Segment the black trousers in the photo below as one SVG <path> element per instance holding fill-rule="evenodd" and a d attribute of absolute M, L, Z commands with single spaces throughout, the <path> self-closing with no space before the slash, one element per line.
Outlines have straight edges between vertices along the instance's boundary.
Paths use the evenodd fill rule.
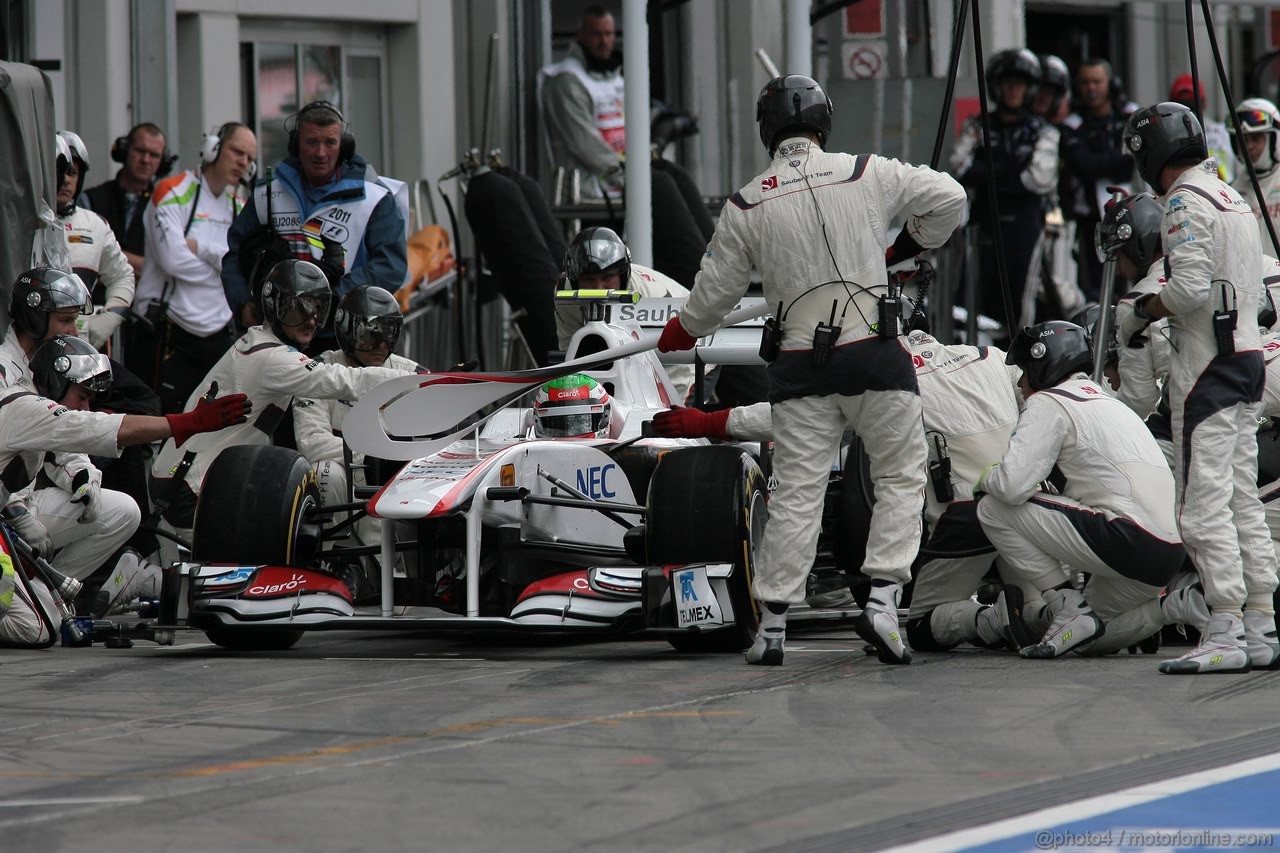
<path fill-rule="evenodd" d="M 163 322 L 163 337 L 157 390 L 161 400 L 162 412 L 166 414 L 183 412 L 190 395 L 203 381 L 210 370 L 230 347 L 234 340 L 229 328 L 204 337 L 191 334 L 167 318 Z M 225 392 L 232 389 L 220 389 Z"/>

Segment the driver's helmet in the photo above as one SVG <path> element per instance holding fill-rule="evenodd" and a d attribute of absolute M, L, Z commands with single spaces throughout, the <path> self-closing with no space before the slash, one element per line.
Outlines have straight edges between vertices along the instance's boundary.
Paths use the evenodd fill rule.
<path fill-rule="evenodd" d="M 104 395 L 110 391 L 113 375 L 109 358 L 100 353 L 87 341 L 78 337 L 59 335 L 38 346 L 31 356 L 30 367 L 34 386 L 40 395 L 56 401 L 63 399 L 71 383 L 81 385 L 95 395 Z"/>
<path fill-rule="evenodd" d="M 335 333 L 341 349 L 350 357 L 358 351 L 368 352 L 376 350 L 380 342 L 386 342 L 389 352 L 394 351 L 401 334 L 403 323 L 403 316 L 398 302 L 388 290 L 374 286 L 361 286 L 348 291 L 339 302 L 334 321 Z"/>
<path fill-rule="evenodd" d="M 545 438 L 610 438 L 613 405 L 610 395 L 600 383 L 585 374 L 572 374 L 543 384 L 536 393 L 533 404 L 535 436 Z"/>

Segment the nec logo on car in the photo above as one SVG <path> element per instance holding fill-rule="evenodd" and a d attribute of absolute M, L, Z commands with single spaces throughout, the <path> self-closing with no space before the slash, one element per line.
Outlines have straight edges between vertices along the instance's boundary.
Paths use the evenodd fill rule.
<path fill-rule="evenodd" d="M 616 498 L 616 490 L 610 489 L 607 480 L 608 476 L 617 469 L 616 464 L 608 463 L 601 466 L 594 466 L 584 469 L 580 469 L 576 472 L 577 490 L 589 496 L 592 500 Z"/>

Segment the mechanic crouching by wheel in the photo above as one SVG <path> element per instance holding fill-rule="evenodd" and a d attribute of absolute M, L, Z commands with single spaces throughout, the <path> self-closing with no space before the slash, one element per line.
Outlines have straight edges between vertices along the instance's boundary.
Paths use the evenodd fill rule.
<path fill-rule="evenodd" d="M 1019 587 L 1006 587 L 994 606 L 981 606 L 972 599 L 997 554 L 977 523 L 971 487 L 989 460 L 1004 453 L 1019 415 L 1018 370 L 1005 366 L 1003 352 L 993 347 L 943 345 L 927 333 L 927 316 L 906 298 L 900 314 L 907 319 L 907 342 L 915 367 L 922 406 L 924 435 L 929 451 L 929 484 L 925 491 L 924 517 L 928 535 L 916 576 L 907 624 L 909 644 L 916 651 L 945 651 L 967 642 L 986 647 L 1027 645 L 1020 615 L 1024 597 Z M 704 437 L 745 441 L 769 441 L 774 437 L 769 403 L 712 412 L 683 407 L 654 415 L 656 433 L 668 437 Z M 1030 627 L 1038 638 L 1048 622 Z M 846 473 L 857 463 L 851 459 L 845 461 Z"/>
<path fill-rule="evenodd" d="M 415 362 L 393 353 L 401 333 L 403 320 L 398 302 L 390 292 L 379 287 L 361 286 L 347 292 L 339 302 L 334 321 L 336 336 L 340 349 L 324 352 L 316 361 L 356 368 L 387 366 L 401 372 L 414 372 L 420 370 Z M 303 397 L 294 400 L 293 421 L 298 449 L 315 468 L 323 503 L 328 505 L 352 502 L 351 485 L 375 485 L 362 454 L 352 454 L 348 470 L 342 431 L 345 414 L 355 405 L 355 399 L 315 399 Z M 356 535 L 363 545 L 379 542 L 379 520 L 367 515 L 356 524 Z"/>
<path fill-rule="evenodd" d="M 767 170 L 730 198 L 725 207 L 683 313 L 670 319 L 659 340 L 659 351 L 693 349 L 699 336 L 711 332 L 745 293 L 753 265 L 761 273 L 766 301 L 779 307 L 775 355 L 768 369 L 775 438 L 774 469 L 779 485 L 772 500 L 752 590 L 762 607 L 761 631 L 747 656 L 747 663 L 777 665 L 783 660 L 787 608 L 805 598 L 806 579 L 814 561 L 828 475 L 847 424 L 866 444 L 876 496 L 863 570 L 872 580 L 870 599 L 857 624 L 860 635 L 877 647 L 882 663 L 907 663 L 911 658 L 898 626 L 897 607 L 920 542 L 922 494 L 927 481 L 924 433 L 903 425 L 920 423 L 921 403 L 911 357 L 898 334 L 896 318 L 882 329 L 879 301 L 886 288 L 886 225 L 897 215 L 907 222 L 889 254 L 893 263 L 942 244 L 960 221 L 966 201 L 962 187 L 947 175 L 871 155 L 828 154 L 822 150 L 831 129 L 832 104 L 815 80 L 790 74 L 770 81 L 758 97 L 757 112 L 761 140 L 774 159 Z"/>
<path fill-rule="evenodd" d="M 277 263 L 267 275 L 260 294 L 266 324 L 250 328 L 215 365 L 191 397 L 188 408 L 194 406 L 211 383 L 247 394 L 256 409 L 253 420 L 215 437 L 198 438 L 181 450 L 172 442 L 165 442 L 152 469 L 155 499 L 166 502 L 164 517 L 177 529 L 189 533 L 193 524 L 197 498 L 205 473 L 221 451 L 235 445 L 267 445 L 296 394 L 318 400 L 342 399 L 353 400 L 382 382 L 403 374 L 407 371 L 385 367 L 358 367 L 316 361 L 300 351 L 309 345 L 329 315 L 331 292 L 326 275 L 311 262 L 289 259 Z"/>
<path fill-rule="evenodd" d="M 1041 591 L 1051 624 L 1039 641 L 1020 650 L 1024 658 L 1054 658 L 1076 649 L 1099 655 L 1134 645 L 1160 631 L 1165 621 L 1159 592 L 1180 570 L 1186 555 L 1174 519 L 1172 475 L 1154 438 L 1129 408 L 1087 377 L 1092 358 L 1085 331 L 1071 322 L 1052 321 L 1024 329 L 1014 340 L 1005 362 L 1022 368 L 1020 387 L 1027 402 L 1003 459 L 986 468 L 973 490 L 982 494 L 976 512 L 983 529 L 1017 577 Z M 1060 495 L 1040 490 L 1056 464 L 1066 481 Z M 1084 590 L 1075 589 L 1070 579 L 1076 571 L 1091 576 Z M 1027 611 L 1039 609 L 1035 601 L 1027 603 Z"/>
<path fill-rule="evenodd" d="M 31 504 L 12 500 L 37 481 L 46 455 L 57 452 L 116 457 L 124 447 L 170 438 L 181 444 L 194 435 L 244 421 L 252 406 L 243 394 L 232 394 L 210 402 L 201 401 L 194 411 L 160 417 L 100 413 L 87 410 L 93 397 L 109 389 L 112 375 L 109 360 L 78 337 L 56 336 L 36 349 L 30 364 L 35 392 L 17 387 L 0 391 L 0 503 L 5 504 L 4 521 L 41 556 L 52 559 L 54 569 L 81 580 L 134 531 L 140 521 L 136 505 L 127 496 L 101 489 L 92 473 L 75 480 L 64 504 L 75 508 L 75 516 L 60 517 L 58 526 L 50 525 L 50 513 L 31 512 Z M 35 642 L 29 632 L 40 628 L 40 620 L 12 613 L 0 620 L 0 639 L 16 642 Z M 119 568 L 129 576 L 126 583 L 115 586 L 116 599 L 139 590 L 138 563 L 134 560 Z M 11 606 L 31 609 L 32 602 L 17 596 Z"/>

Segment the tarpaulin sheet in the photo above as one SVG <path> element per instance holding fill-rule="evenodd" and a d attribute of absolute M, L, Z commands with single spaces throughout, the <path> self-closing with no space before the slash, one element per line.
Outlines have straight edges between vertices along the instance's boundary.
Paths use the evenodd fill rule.
<path fill-rule="evenodd" d="M 0 335 L 9 327 L 8 309 L 13 282 L 20 273 L 32 266 L 37 234 L 46 228 L 40 211 L 50 209 L 55 201 L 55 125 L 53 96 L 49 79 L 34 66 L 0 61 Z M 35 259 L 43 259 L 40 251 Z"/>

